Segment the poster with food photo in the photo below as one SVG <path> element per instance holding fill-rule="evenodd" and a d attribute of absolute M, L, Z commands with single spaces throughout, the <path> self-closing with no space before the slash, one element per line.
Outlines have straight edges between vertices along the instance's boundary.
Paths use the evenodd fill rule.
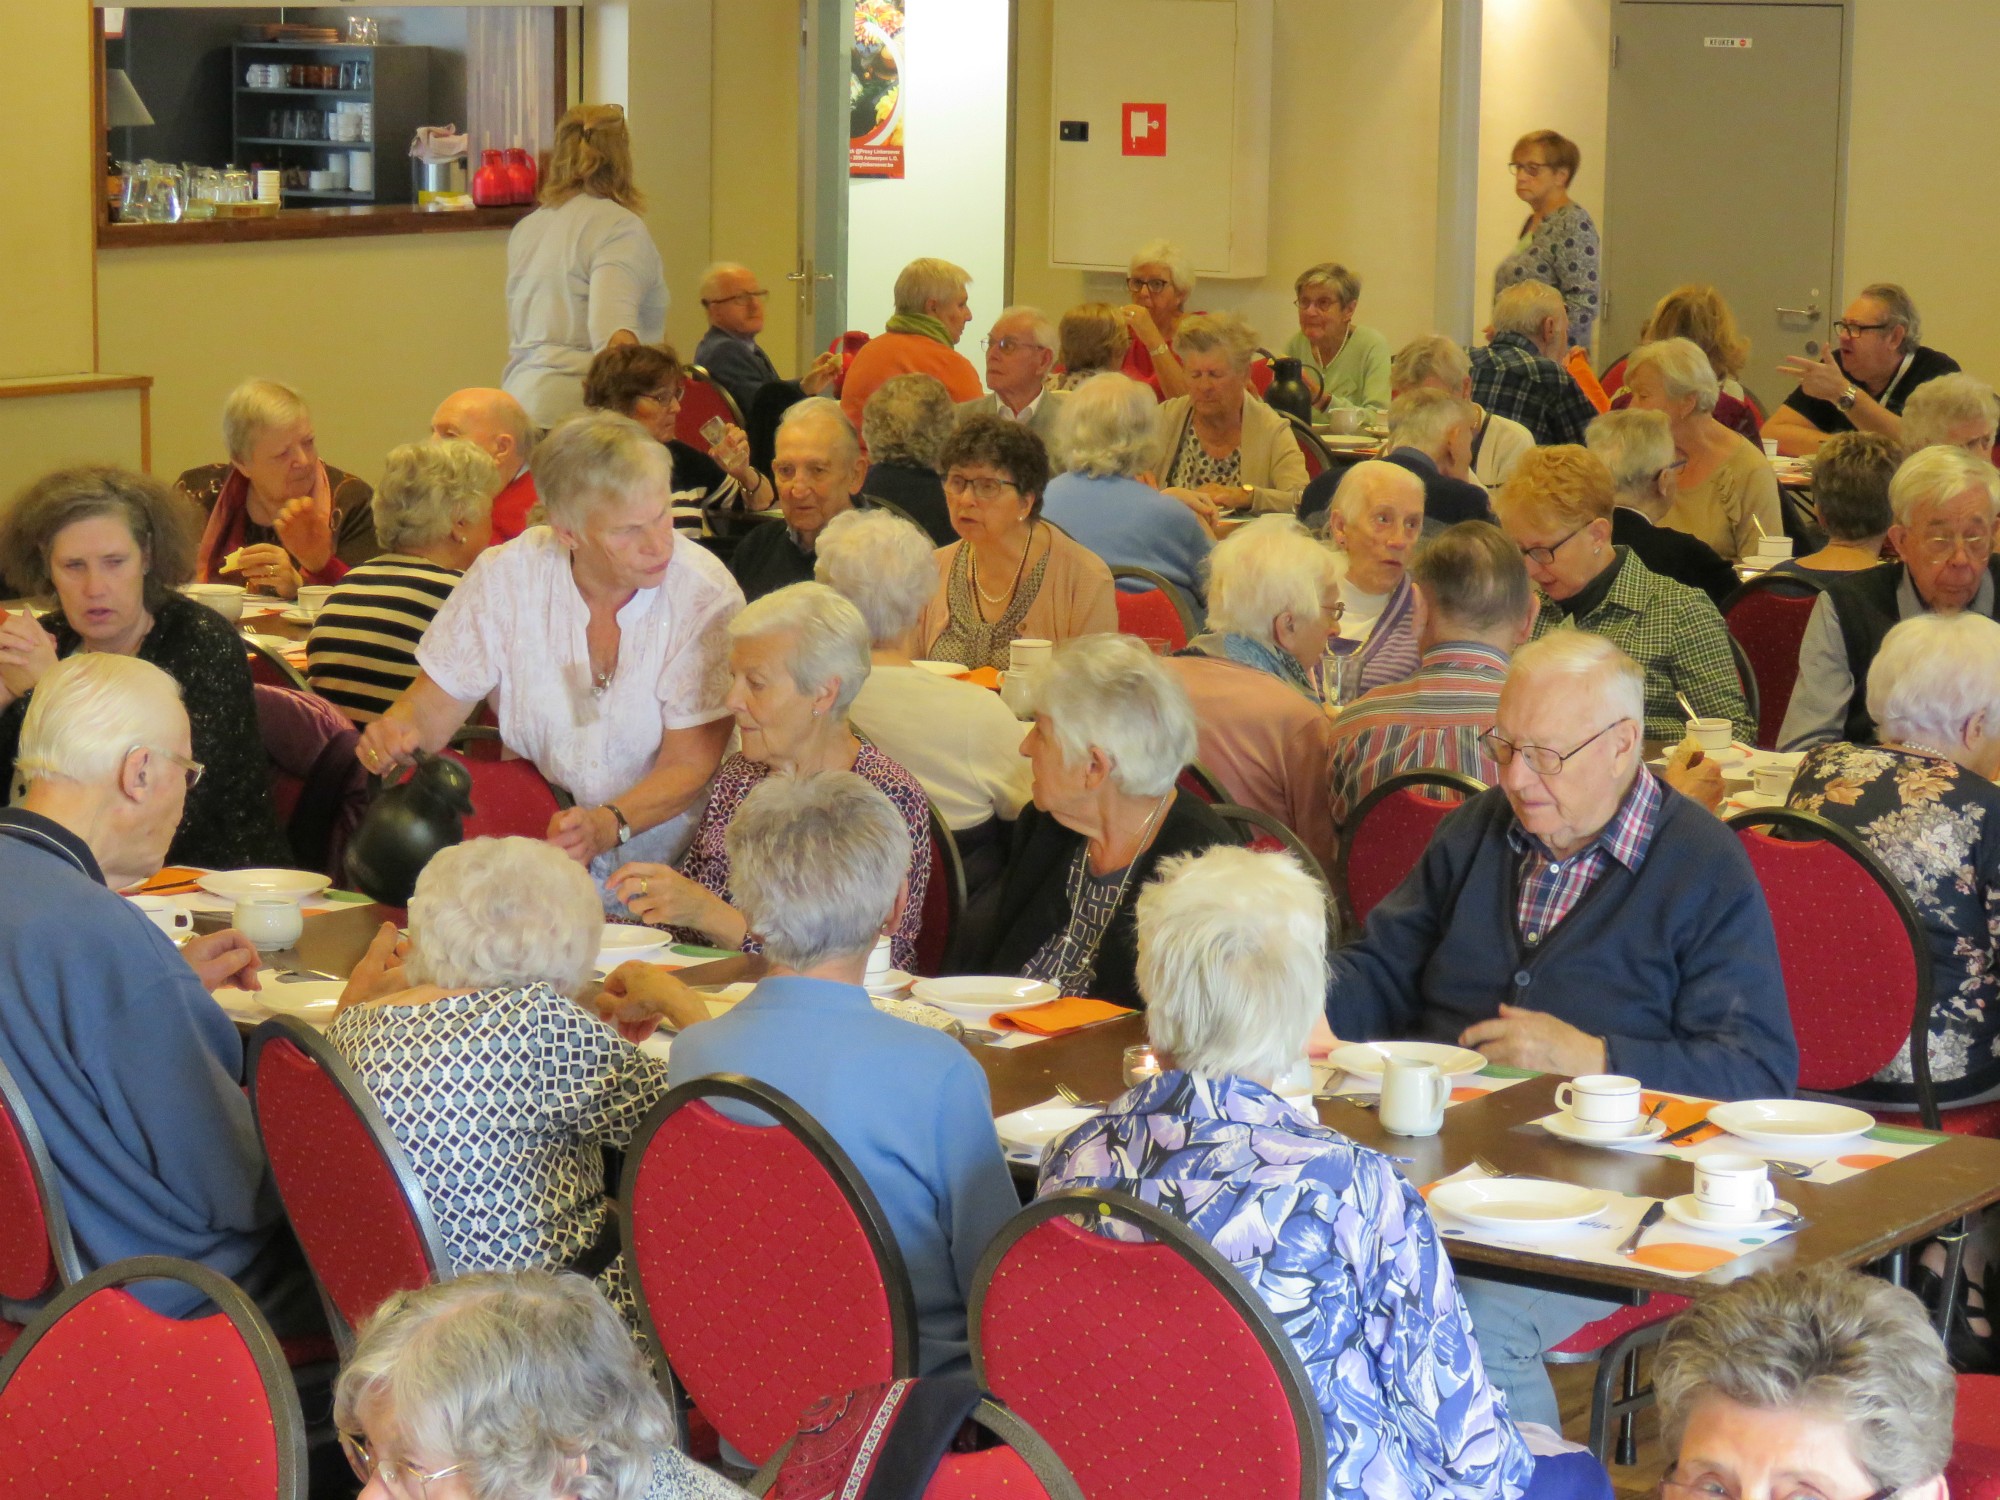
<path fill-rule="evenodd" d="M 900 179 L 904 178 L 902 76 L 904 57 L 905 0 L 856 0 L 850 83 L 850 178 Z"/>

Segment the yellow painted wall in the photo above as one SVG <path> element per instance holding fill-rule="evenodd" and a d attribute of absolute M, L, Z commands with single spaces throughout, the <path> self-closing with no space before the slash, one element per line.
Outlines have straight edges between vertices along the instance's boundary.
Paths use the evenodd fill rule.
<path fill-rule="evenodd" d="M 90 463 L 109 463 L 137 469 L 141 459 L 140 393 L 126 390 L 0 399 L 0 497 L 11 496 L 51 469 Z"/>
<path fill-rule="evenodd" d="M 799 20 L 798 0 L 714 0 L 712 80 L 712 177 L 708 216 L 712 258 L 743 262 L 772 290 L 762 344 L 782 373 L 793 374 L 799 316 L 793 284 L 783 279 L 798 263 L 797 167 Z M 694 300 L 691 278 L 675 283 L 675 296 Z"/>

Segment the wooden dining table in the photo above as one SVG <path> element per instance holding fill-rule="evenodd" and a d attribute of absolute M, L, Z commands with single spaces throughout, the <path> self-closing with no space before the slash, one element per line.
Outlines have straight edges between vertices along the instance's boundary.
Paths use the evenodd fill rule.
<path fill-rule="evenodd" d="M 1808 1221 L 1800 1231 L 1693 1278 L 1671 1276 L 1636 1264 L 1621 1268 L 1447 1237 L 1446 1248 L 1461 1275 L 1521 1283 L 1609 1301 L 1637 1303 L 1654 1293 L 1700 1294 L 1759 1271 L 1827 1263 L 1854 1268 L 1879 1261 L 2000 1199 L 2000 1139 L 1950 1135 L 1934 1146 L 1830 1185 L 1784 1180 L 1779 1188 Z M 1316 1101 L 1321 1121 L 1350 1139 L 1395 1158 L 1408 1180 L 1422 1188 L 1484 1157 L 1504 1172 L 1534 1175 L 1609 1191 L 1663 1198 L 1691 1191 L 1693 1168 L 1685 1161 L 1578 1145 L 1556 1139 L 1531 1122 L 1552 1112 L 1559 1076 L 1541 1075 L 1447 1108 L 1440 1132 L 1422 1139 L 1386 1132 L 1373 1109 L 1325 1096 Z M 1137 1013 L 1017 1048 L 965 1043 L 986 1074 L 995 1117 L 1050 1100 L 1064 1083 L 1085 1100 L 1108 1102 L 1122 1092 L 1122 1050 L 1146 1039 L 1143 1014 Z M 350 972 L 384 918 L 401 915 L 371 904 L 308 917 L 296 951 L 279 958 L 341 977 Z M 692 985 L 718 986 L 760 976 L 764 960 L 744 954 L 678 971 Z"/>

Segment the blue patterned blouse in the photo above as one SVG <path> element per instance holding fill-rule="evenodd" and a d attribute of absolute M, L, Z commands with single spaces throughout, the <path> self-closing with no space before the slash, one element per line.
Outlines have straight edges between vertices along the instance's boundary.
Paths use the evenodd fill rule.
<path fill-rule="evenodd" d="M 1270 1091 L 1242 1078 L 1211 1079 L 1175 1070 L 1141 1084 L 1053 1145 L 1041 1169 L 1040 1192 L 1083 1186 L 1123 1191 L 1174 1216 L 1215 1245 L 1257 1291 L 1294 1342 L 1325 1415 L 1329 1497 L 1365 1496 L 1370 1500 L 1516 1500 L 1529 1482 L 1535 1462 L 1483 1373 L 1468 1314 L 1424 1203 L 1389 1160 L 1303 1115 Z"/>

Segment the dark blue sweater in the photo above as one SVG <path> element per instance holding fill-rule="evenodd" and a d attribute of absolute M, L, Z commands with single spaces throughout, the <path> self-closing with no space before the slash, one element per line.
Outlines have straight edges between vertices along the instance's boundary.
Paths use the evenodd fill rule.
<path fill-rule="evenodd" d="M 1543 1011 L 1606 1041 L 1609 1070 L 1636 1077 L 1650 1087 L 1726 1099 L 1789 1097 L 1796 1086 L 1798 1059 L 1768 907 L 1736 835 L 1697 804 L 1666 790 L 1652 841 L 1636 873 L 1613 860 L 1567 917 L 1531 952 L 1520 939 L 1516 916 L 1518 859 L 1506 838 L 1515 818 L 1502 790 L 1496 787 L 1470 800 L 1443 821 L 1415 870 L 1371 912 L 1361 942 L 1335 956 L 1326 1014 L 1337 1035 L 1358 1039 L 1409 1037 L 1455 1042 L 1468 1025 L 1497 1016 L 1501 1002 Z"/>

